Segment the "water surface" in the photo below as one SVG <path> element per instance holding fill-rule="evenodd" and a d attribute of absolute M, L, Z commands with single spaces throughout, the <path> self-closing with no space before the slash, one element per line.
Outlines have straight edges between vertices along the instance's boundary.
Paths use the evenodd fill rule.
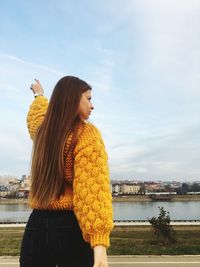
<path fill-rule="evenodd" d="M 157 206 L 163 206 L 165 210 L 169 211 L 170 213 L 171 220 L 200 220 L 200 201 L 186 201 L 180 202 L 182 201 L 162 202 L 148 202 L 113 202 L 114 218 L 116 220 L 146 220 L 154 216 L 158 216 L 159 211 Z M 10 222 L 19 221 L 27 221 L 31 211 L 27 204 L 16 203 L 14 204 L 0 204 L 0 221 L 12 221 Z"/>

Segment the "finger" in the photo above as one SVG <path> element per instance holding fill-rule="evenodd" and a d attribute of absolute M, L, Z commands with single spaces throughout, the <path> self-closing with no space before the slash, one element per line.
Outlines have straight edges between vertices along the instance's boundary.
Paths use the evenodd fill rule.
<path fill-rule="evenodd" d="M 40 81 L 38 79 L 34 79 L 38 85 L 39 83 L 40 85 Z"/>

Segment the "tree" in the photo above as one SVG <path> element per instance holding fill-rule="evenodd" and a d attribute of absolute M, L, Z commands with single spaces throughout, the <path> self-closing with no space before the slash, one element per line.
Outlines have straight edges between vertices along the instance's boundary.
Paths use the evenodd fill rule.
<path fill-rule="evenodd" d="M 145 185 L 141 185 L 138 193 L 141 194 L 145 194 L 146 190 Z"/>
<path fill-rule="evenodd" d="M 182 184 L 181 192 L 182 194 L 186 194 L 189 190 L 189 184 L 185 183 Z"/>
<path fill-rule="evenodd" d="M 170 243 L 174 243 L 176 242 L 175 233 L 171 225 L 170 224 L 170 217 L 169 212 L 165 211 L 164 208 L 165 207 L 158 207 L 159 209 L 159 215 L 156 219 L 156 217 L 151 217 L 153 218 L 149 219 L 148 220 L 152 226 L 154 234 L 156 235 L 156 237 L 158 240 L 168 244 Z"/>
<path fill-rule="evenodd" d="M 193 183 L 191 186 L 190 190 L 193 192 L 200 192 L 200 185 L 197 183 Z"/>

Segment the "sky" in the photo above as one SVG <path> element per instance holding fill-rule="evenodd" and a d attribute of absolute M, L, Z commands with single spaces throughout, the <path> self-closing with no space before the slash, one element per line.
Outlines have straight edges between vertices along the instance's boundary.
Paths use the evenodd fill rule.
<path fill-rule="evenodd" d="M 10 175 L 19 177 L 30 172 L 30 160 L 32 145 L 26 126 L 26 115 L 33 98 L 30 86 L 35 78 L 39 79 L 45 90 L 45 94 L 49 99 L 56 82 L 65 75 L 73 75 L 87 81 L 92 87 L 92 100 L 95 108 L 90 119 L 101 131 L 109 157 L 110 177 L 114 180 L 166 180 L 189 181 L 200 180 L 200 41 L 200 1 L 196 0 L 78 0 L 45 0 L 41 1 L 35 0 L 0 0 L 0 122 L 0 175 Z"/>

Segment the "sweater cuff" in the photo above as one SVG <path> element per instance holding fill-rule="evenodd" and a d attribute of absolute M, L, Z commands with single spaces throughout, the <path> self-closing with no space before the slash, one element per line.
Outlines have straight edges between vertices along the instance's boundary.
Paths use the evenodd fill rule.
<path fill-rule="evenodd" d="M 90 241 L 91 247 L 93 248 L 98 245 L 102 245 L 106 247 L 107 249 L 110 245 L 110 239 L 109 234 L 105 233 L 107 234 L 100 234 L 92 235 Z"/>
<path fill-rule="evenodd" d="M 40 100 L 38 99 L 42 100 L 41 99 L 49 100 L 43 95 L 35 95 L 37 96 L 33 95 L 35 96 L 33 101 L 35 101 L 36 102 Z"/>

